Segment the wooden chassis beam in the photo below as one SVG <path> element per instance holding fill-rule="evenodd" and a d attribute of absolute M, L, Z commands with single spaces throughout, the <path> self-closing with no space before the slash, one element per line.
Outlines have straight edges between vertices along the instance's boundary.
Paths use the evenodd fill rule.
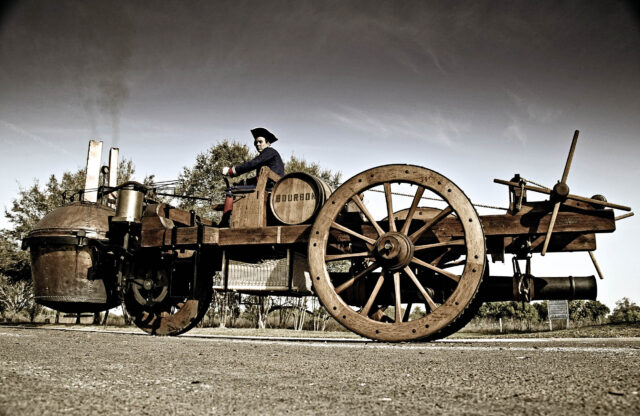
<path fill-rule="evenodd" d="M 218 246 L 299 244 L 308 244 L 310 225 L 271 226 L 256 228 L 219 228 L 207 225 L 203 229 L 202 244 Z M 554 235 L 567 233 L 572 236 L 569 240 L 563 238 L 564 244 L 556 244 L 556 250 L 575 240 L 574 249 L 579 250 L 596 245 L 592 238 L 585 237 L 579 240 L 580 235 L 605 232 L 612 232 L 616 229 L 613 210 L 593 210 L 581 212 L 559 212 L 554 229 Z M 504 238 L 504 246 L 509 246 L 516 238 L 524 236 L 534 237 L 545 234 L 550 220 L 550 214 L 530 212 L 522 215 L 493 215 L 480 217 L 487 239 Z M 426 243 L 436 241 L 442 241 L 462 236 L 462 229 L 456 217 L 450 216 L 432 228 L 432 234 L 422 236 L 418 243 Z M 153 227 L 150 222 L 148 227 L 143 226 L 141 247 L 155 247 L 171 245 L 171 231 L 157 224 Z M 175 244 L 182 246 L 197 244 L 197 226 L 177 227 Z M 356 225 L 352 228 L 364 235 L 373 239 L 377 239 L 377 232 L 372 225 L 365 223 Z M 338 241 L 348 242 L 350 238 L 347 234 L 335 232 Z M 175 210 L 175 215 L 169 216 L 187 222 L 186 216 L 178 215 L 179 210 Z M 533 249 L 537 251 L 540 238 L 533 238 Z M 415 221 L 411 228 L 420 226 L 420 222 Z M 398 221 L 398 226 L 402 227 L 402 221 Z"/>

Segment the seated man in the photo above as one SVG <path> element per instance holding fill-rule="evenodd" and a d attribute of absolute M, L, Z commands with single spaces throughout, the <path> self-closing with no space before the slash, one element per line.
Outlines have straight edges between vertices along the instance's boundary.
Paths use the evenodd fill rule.
<path fill-rule="evenodd" d="M 279 154 L 275 149 L 270 145 L 279 139 L 266 129 L 259 127 L 251 130 L 254 140 L 254 144 L 259 154 L 252 160 L 234 167 L 223 167 L 222 172 L 223 175 L 233 177 L 250 171 L 255 168 L 256 173 L 255 177 L 247 180 L 247 186 L 236 185 L 227 191 L 223 211 L 223 216 L 219 226 L 224 227 L 229 226 L 230 215 L 233 208 L 233 193 L 252 192 L 255 188 L 260 170 L 264 166 L 266 166 L 279 176 L 284 176 L 284 164 Z M 273 181 L 269 180 L 267 187 L 273 186 Z"/>
<path fill-rule="evenodd" d="M 261 167 L 266 166 L 280 176 L 284 176 L 284 164 L 279 154 L 271 145 L 279 139 L 266 129 L 260 127 L 251 130 L 254 140 L 254 145 L 259 153 L 254 159 L 234 167 L 223 167 L 222 172 L 223 175 L 233 177 L 250 171 L 255 169 L 256 173 L 256 178 L 251 179 L 246 183 L 255 184 Z"/>

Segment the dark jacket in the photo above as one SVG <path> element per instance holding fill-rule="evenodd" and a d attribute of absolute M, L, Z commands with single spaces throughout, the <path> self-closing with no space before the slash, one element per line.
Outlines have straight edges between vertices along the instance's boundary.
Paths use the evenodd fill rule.
<path fill-rule="evenodd" d="M 238 175 L 248 172 L 254 169 L 256 170 L 256 176 L 257 176 L 261 167 L 265 166 L 269 167 L 272 171 L 281 176 L 284 176 L 284 164 L 278 152 L 271 147 L 267 147 L 256 157 L 250 161 L 244 163 L 233 168 L 235 174 Z"/>

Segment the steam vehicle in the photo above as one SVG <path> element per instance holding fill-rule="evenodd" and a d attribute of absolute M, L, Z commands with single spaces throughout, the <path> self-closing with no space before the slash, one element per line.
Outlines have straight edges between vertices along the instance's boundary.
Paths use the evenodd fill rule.
<path fill-rule="evenodd" d="M 618 220 L 634 214 L 614 216 L 614 210 L 630 211 L 629 207 L 611 203 L 599 195 L 588 198 L 571 194 L 566 181 L 579 134 L 576 130 L 561 180 L 549 189 L 516 175 L 510 180 L 494 180 L 508 188 L 509 207 L 499 215 L 479 215 L 470 200 L 458 186 L 442 174 L 420 166 L 397 164 L 376 167 L 359 173 L 333 191 L 322 180 L 300 172 L 281 177 L 262 167 L 255 190 L 230 189 L 235 199 L 228 224 L 221 226 L 194 214 L 154 200 L 152 189 L 133 181 L 101 189 L 102 194 L 116 195 L 114 209 L 106 203 L 80 201 L 61 206 L 44 217 L 22 243 L 30 249 L 36 300 L 43 305 L 65 312 L 90 312 L 106 310 L 123 303 L 140 329 L 155 335 L 176 335 L 186 332 L 203 318 L 215 290 L 267 295 L 316 295 L 329 313 L 347 329 L 371 339 L 396 342 L 442 338 L 462 328 L 486 301 L 565 299 L 596 299 L 596 276 L 538 277 L 531 275 L 530 261 L 533 253 L 588 251 L 595 265 L 596 234 L 614 232 Z M 488 259 L 502 261 L 511 254 L 514 272 L 512 276 L 491 276 Z M 530 201 L 531 192 L 546 195 L 544 200 Z M 276 183 L 272 190 L 266 189 L 269 178 Z"/>

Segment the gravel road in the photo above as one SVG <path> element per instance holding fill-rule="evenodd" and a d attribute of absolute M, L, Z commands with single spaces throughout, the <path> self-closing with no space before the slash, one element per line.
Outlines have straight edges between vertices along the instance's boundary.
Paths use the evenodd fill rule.
<path fill-rule="evenodd" d="M 640 415 L 640 338 L 617 340 L 575 340 L 440 342 L 425 344 L 342 343 L 234 340 L 187 336 L 164 338 L 133 334 L 105 333 L 0 327 L 0 415 L 99 414 L 171 415 L 176 414 L 297 414 L 421 414 L 510 415 L 515 414 L 574 415 Z"/>

